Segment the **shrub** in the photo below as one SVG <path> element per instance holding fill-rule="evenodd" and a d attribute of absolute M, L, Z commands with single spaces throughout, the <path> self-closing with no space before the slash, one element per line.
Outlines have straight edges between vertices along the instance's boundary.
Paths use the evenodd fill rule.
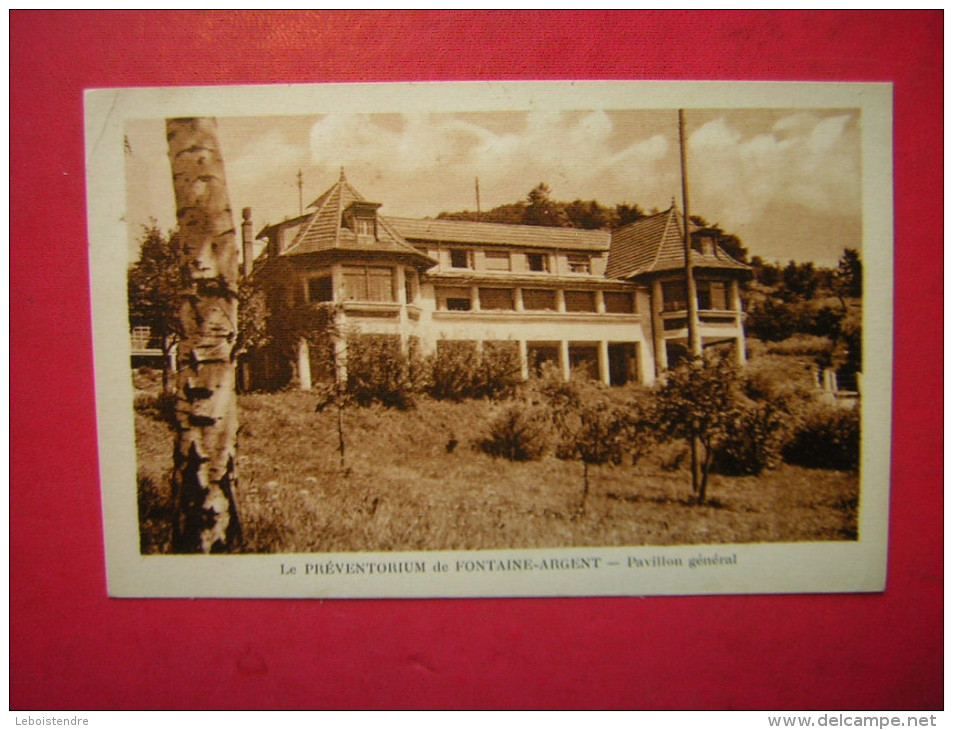
<path fill-rule="evenodd" d="M 433 398 L 459 401 L 468 398 L 503 398 L 512 395 L 522 380 L 521 368 L 517 343 L 511 341 L 485 342 L 481 353 L 473 341 L 441 341 L 436 351 L 429 361 L 429 393 Z"/>
<path fill-rule="evenodd" d="M 796 428 L 789 442 L 783 450 L 784 460 L 790 463 L 807 467 L 856 471 L 859 467 L 860 445 L 860 423 L 859 410 L 817 405 Z"/>
<path fill-rule="evenodd" d="M 488 436 L 478 442 L 479 448 L 488 454 L 516 461 L 540 460 L 552 446 L 552 433 L 548 416 L 545 410 L 538 406 L 528 406 L 518 403 L 514 403 L 509 406 L 491 422 Z"/>
<path fill-rule="evenodd" d="M 477 375 L 476 369 L 477 359 L 476 343 L 469 341 L 440 341 L 436 350 L 429 360 L 429 371 L 430 375 L 428 390 L 431 396 L 437 399 L 460 401 L 473 395 L 476 389 Z"/>
<path fill-rule="evenodd" d="M 518 344 L 514 341 L 489 341 L 484 343 L 483 350 L 479 362 L 478 377 L 476 385 L 477 397 L 501 398 L 511 396 L 515 390 L 522 382 L 522 371 Z"/>
<path fill-rule="evenodd" d="M 722 474 L 737 475 L 756 475 L 767 469 L 776 467 L 781 461 L 781 450 L 789 432 L 786 415 L 783 411 L 771 402 L 753 403 L 739 410 L 729 437 L 724 440 L 714 451 L 712 469 Z"/>
<path fill-rule="evenodd" d="M 365 335 L 348 339 L 347 351 L 347 392 L 358 404 L 365 406 L 376 401 L 386 406 L 404 409 L 414 407 L 416 393 L 420 390 L 421 368 L 413 356 L 404 354 L 398 337 Z"/>
<path fill-rule="evenodd" d="M 800 333 L 778 342 L 770 343 L 767 347 L 768 353 L 792 356 L 807 356 L 825 358 L 829 359 L 833 346 L 831 341 L 827 336 L 813 335 Z"/>
<path fill-rule="evenodd" d="M 564 459 L 578 459 L 588 464 L 621 464 L 626 461 L 635 464 L 648 449 L 652 442 L 640 410 L 634 403 L 614 404 L 600 400 L 587 404 L 563 421 L 561 438 L 556 455 Z"/>

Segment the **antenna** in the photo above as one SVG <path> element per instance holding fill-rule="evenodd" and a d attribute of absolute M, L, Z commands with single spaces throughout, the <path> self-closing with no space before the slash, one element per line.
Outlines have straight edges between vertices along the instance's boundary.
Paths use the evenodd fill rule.
<path fill-rule="evenodd" d="M 477 219 L 479 220 L 481 217 L 480 187 L 479 183 L 479 179 L 478 175 L 475 179 L 476 205 L 477 213 Z"/>
<path fill-rule="evenodd" d="M 299 195 L 299 216 L 303 214 L 303 189 L 302 172 L 300 169 L 297 173 L 297 184 Z"/>

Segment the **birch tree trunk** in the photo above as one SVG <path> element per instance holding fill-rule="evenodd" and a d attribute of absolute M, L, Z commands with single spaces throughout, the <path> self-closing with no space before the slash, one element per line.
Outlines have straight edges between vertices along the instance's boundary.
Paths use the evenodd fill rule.
<path fill-rule="evenodd" d="M 173 548 L 176 553 L 207 553 L 232 551 L 240 546 L 242 538 L 235 500 L 236 481 L 237 404 L 235 390 L 235 350 L 237 341 L 238 249 L 227 192 L 223 162 L 218 147 L 214 118 L 180 118 L 165 120 L 180 237 L 183 285 L 179 314 L 182 330 L 177 356 L 176 432 L 172 483 L 175 506 Z"/>

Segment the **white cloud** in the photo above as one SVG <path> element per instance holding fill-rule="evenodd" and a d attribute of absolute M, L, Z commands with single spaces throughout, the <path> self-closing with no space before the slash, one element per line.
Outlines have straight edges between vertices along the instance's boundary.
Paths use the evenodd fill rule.
<path fill-rule="evenodd" d="M 831 216 L 856 216 L 860 210 L 859 169 L 857 132 L 848 115 L 822 117 L 816 113 L 799 112 L 779 119 L 770 131 L 746 136 L 741 130 L 731 127 L 724 117 L 701 126 L 690 138 L 690 174 L 693 198 L 701 208 L 714 211 L 722 225 L 738 227 L 754 222 L 770 208 L 798 206 L 807 213 Z"/>
<path fill-rule="evenodd" d="M 558 199 L 595 198 L 607 204 L 626 200 L 643 202 L 646 180 L 667 179 L 660 165 L 671 149 L 667 140 L 659 134 L 636 139 L 621 149 L 613 145 L 613 121 L 602 110 L 589 113 L 539 111 L 492 118 L 496 124 L 467 121 L 452 115 L 404 114 L 397 125 L 392 118 L 357 115 L 327 115 L 312 126 L 310 139 L 312 162 L 331 171 L 343 164 L 351 181 L 372 180 L 374 189 L 361 191 L 382 201 L 391 215 L 434 215 L 443 210 L 475 207 L 474 177 L 480 177 L 484 208 L 520 199 L 539 182 L 547 182 Z M 665 201 L 671 191 L 659 195 Z"/>

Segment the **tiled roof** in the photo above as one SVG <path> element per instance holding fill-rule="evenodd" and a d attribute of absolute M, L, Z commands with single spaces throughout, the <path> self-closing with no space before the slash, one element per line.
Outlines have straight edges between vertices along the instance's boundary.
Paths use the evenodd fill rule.
<path fill-rule="evenodd" d="M 282 255 L 294 256 L 334 250 L 356 252 L 378 252 L 406 254 L 430 263 L 435 263 L 412 246 L 381 216 L 377 216 L 376 238 L 360 237 L 353 231 L 342 226 L 342 214 L 349 205 L 355 202 L 366 202 L 364 198 L 348 183 L 342 171 L 339 181 L 308 206 L 316 209 L 301 227 Z"/>
<path fill-rule="evenodd" d="M 606 272 L 608 278 L 630 278 L 644 274 L 666 271 L 680 270 L 684 269 L 684 247 L 680 215 L 676 207 L 672 207 L 666 211 L 644 218 L 613 232 Z M 748 272 L 749 267 L 733 259 L 716 245 L 713 255 L 705 255 L 693 249 L 691 255 L 693 268 L 724 269 Z"/>
<path fill-rule="evenodd" d="M 477 222 L 388 217 L 387 219 L 405 239 L 413 241 L 470 244 L 486 244 L 504 246 L 589 251 L 605 251 L 609 249 L 610 235 L 608 231 Z"/>

